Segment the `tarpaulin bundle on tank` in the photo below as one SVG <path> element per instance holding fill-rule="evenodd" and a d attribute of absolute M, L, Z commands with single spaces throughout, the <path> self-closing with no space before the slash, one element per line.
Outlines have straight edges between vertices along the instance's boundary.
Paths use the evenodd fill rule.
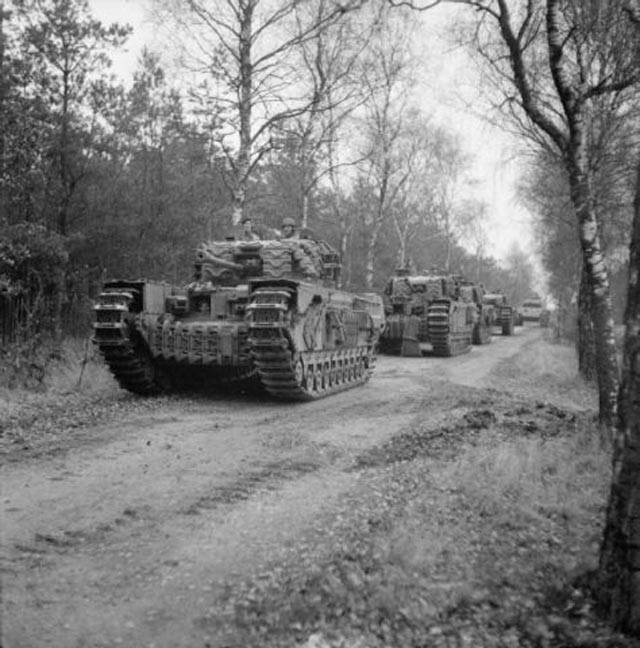
<path fill-rule="evenodd" d="M 289 276 L 315 279 L 320 278 L 336 279 L 340 266 L 337 253 L 326 242 L 307 239 L 284 239 L 246 242 L 236 241 L 214 242 L 203 244 L 196 250 L 196 280 L 206 281 L 229 280 L 242 280 L 254 277 L 282 278 Z"/>

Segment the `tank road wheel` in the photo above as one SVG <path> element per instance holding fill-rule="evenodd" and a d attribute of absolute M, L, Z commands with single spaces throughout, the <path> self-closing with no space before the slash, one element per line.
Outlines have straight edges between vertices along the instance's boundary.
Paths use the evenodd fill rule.
<path fill-rule="evenodd" d="M 305 376 L 304 367 L 302 361 L 298 360 L 295 365 L 294 370 L 294 378 L 298 386 L 299 386 L 303 389 L 307 390 L 307 384 Z"/>
<path fill-rule="evenodd" d="M 333 388 L 334 377 L 330 362 L 326 362 L 324 370 L 325 376 L 325 384 L 328 389 Z"/>
<path fill-rule="evenodd" d="M 322 394 L 324 391 L 323 378 L 322 367 L 316 364 L 314 367 L 314 392 L 317 394 Z"/>
<path fill-rule="evenodd" d="M 330 380 L 330 373 L 327 362 L 322 365 L 321 376 L 322 390 L 325 391 L 329 389 L 331 385 Z"/>
<path fill-rule="evenodd" d="M 317 390 L 316 384 L 317 378 L 314 367 L 313 365 L 308 365 L 306 371 L 306 377 L 307 391 L 310 393 L 315 393 Z"/>
<path fill-rule="evenodd" d="M 331 363 L 330 375 L 331 385 L 333 386 L 337 385 L 337 365 L 335 360 L 334 359 Z"/>

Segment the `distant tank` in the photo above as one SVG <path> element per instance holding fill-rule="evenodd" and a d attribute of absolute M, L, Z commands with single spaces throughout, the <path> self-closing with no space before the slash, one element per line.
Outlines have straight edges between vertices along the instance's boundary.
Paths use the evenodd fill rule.
<path fill-rule="evenodd" d="M 484 293 L 483 299 L 483 303 L 493 311 L 492 321 L 494 326 L 500 328 L 502 335 L 513 335 L 516 322 L 516 314 L 512 305 L 509 304 L 505 295 L 499 291 Z"/>
<path fill-rule="evenodd" d="M 523 323 L 530 322 L 540 322 L 540 316 L 542 315 L 543 307 L 542 299 L 535 297 L 525 300 L 522 304 L 520 311 L 522 316 Z"/>
<path fill-rule="evenodd" d="M 490 330 L 482 320 L 482 298 L 478 287 L 460 277 L 435 269 L 414 276 L 401 268 L 388 282 L 385 288 L 387 300 L 387 318 L 386 325 L 380 340 L 380 351 L 387 353 L 399 353 L 405 356 L 419 356 L 429 351 L 438 356 L 453 356 L 469 350 L 472 343 L 485 343 L 490 340 Z"/>
<path fill-rule="evenodd" d="M 227 384 L 236 381 L 259 380 L 270 394 L 282 399 L 312 400 L 366 382 L 374 369 L 377 340 L 385 322 L 381 297 L 371 294 L 360 295 L 336 289 L 341 266 L 336 251 L 325 242 L 303 237 L 299 239 L 244 241 L 216 241 L 200 245 L 196 252 L 194 281 L 183 289 L 152 281 L 107 281 L 95 307 L 94 339 L 109 367 L 122 387 L 136 393 L 151 394 L 191 384 L 202 385 Z"/>
<path fill-rule="evenodd" d="M 494 322 L 494 309 L 484 303 L 484 289 L 482 285 L 472 281 L 459 277 L 462 291 L 467 293 L 476 307 L 475 319 L 472 334 L 472 344 L 477 345 L 483 345 L 491 342 Z"/>

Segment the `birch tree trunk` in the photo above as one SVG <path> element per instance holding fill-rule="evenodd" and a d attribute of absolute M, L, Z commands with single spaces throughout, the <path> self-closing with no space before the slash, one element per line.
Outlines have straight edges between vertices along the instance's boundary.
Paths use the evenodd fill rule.
<path fill-rule="evenodd" d="M 570 155 L 571 159 L 570 180 L 571 197 L 578 221 L 579 236 L 582 248 L 586 278 L 590 292 L 591 319 L 595 338 L 595 356 L 599 393 L 599 417 L 602 424 L 611 429 L 615 426 L 617 411 L 617 398 L 619 383 L 618 366 L 608 272 L 602 250 L 598 224 L 593 206 L 588 174 L 585 137 L 585 125 L 581 110 L 576 110 L 569 121 L 572 134 L 570 142 Z"/>
<path fill-rule="evenodd" d="M 338 284 L 338 288 L 342 288 L 349 283 L 351 272 L 350 273 L 351 263 L 349 258 L 348 260 L 348 251 L 349 231 L 345 224 L 341 222 L 340 235 L 340 256 L 342 264 L 342 270 Z"/>
<path fill-rule="evenodd" d="M 372 291 L 374 283 L 375 253 L 379 235 L 382 224 L 382 219 L 377 219 L 373 224 L 367 244 L 365 274 L 365 280 L 367 289 Z"/>
<path fill-rule="evenodd" d="M 633 228 L 630 250 L 628 296 L 625 317 L 626 330 L 625 335 L 622 378 L 619 395 L 619 415 L 613 464 L 613 474 L 604 533 L 600 556 L 598 593 L 605 612 L 615 627 L 640 638 L 640 162 L 637 173 Z"/>
<path fill-rule="evenodd" d="M 3 117 L 6 113 L 6 99 L 8 92 L 6 76 L 8 72 L 5 68 L 5 18 L 9 17 L 8 11 L 5 11 L 4 4 L 4 0 L 0 0 L 0 178 L 6 177 L 6 138 L 7 136 L 5 130 L 7 121 Z M 3 221 L 7 218 L 6 208 L 7 198 L 6 182 L 0 182 L 0 224 L 4 225 Z"/>
<path fill-rule="evenodd" d="M 398 255 L 398 267 L 404 268 L 407 262 L 406 245 L 406 239 L 404 235 L 401 235 L 400 240 L 400 247 Z"/>
<path fill-rule="evenodd" d="M 399 244 L 397 267 L 402 268 L 406 267 L 407 257 L 407 253 L 408 223 L 402 225 L 399 221 L 397 215 L 395 215 L 393 220 L 395 229 L 398 237 Z"/>
<path fill-rule="evenodd" d="M 253 12 L 255 4 L 252 0 L 245 5 L 243 11 L 239 13 L 240 22 L 238 56 L 239 71 L 238 112 L 240 124 L 239 129 L 239 147 L 237 156 L 235 173 L 233 174 L 234 182 L 232 193 L 233 200 L 232 209 L 232 223 L 237 226 L 242 220 L 250 171 L 252 144 L 252 107 L 253 103 L 252 92 L 253 83 L 252 60 L 252 32 Z"/>
<path fill-rule="evenodd" d="M 581 273 L 580 284 L 578 293 L 577 314 L 577 329 L 576 348 L 578 359 L 578 369 L 583 378 L 588 381 L 595 381 L 596 375 L 595 338 L 593 325 L 591 317 L 591 295 L 592 291 L 589 283 L 588 272 L 583 259 L 583 268 Z"/>

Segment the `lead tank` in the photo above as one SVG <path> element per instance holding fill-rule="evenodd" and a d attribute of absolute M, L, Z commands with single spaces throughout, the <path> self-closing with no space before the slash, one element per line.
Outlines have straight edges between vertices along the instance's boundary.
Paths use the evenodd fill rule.
<path fill-rule="evenodd" d="M 337 288 L 341 268 L 336 251 L 325 242 L 308 238 L 298 239 L 248 241 L 214 241 L 200 245 L 196 252 L 194 280 L 184 289 L 152 281 L 113 281 L 106 283 L 95 307 L 94 339 L 112 372 L 123 387 L 137 393 L 147 394 L 165 391 L 187 384 L 211 385 L 258 379 L 270 394 L 279 398 L 311 400 L 367 382 L 374 368 L 376 345 L 385 320 L 382 299 L 374 294 L 354 294 Z"/>
<path fill-rule="evenodd" d="M 404 356 L 419 356 L 429 351 L 438 356 L 453 356 L 469 350 L 480 323 L 480 316 L 474 288 L 461 278 L 437 269 L 431 269 L 421 274 L 413 275 L 401 268 L 388 282 L 385 288 L 387 299 L 387 322 L 380 341 L 380 351 L 387 353 L 399 353 Z"/>

